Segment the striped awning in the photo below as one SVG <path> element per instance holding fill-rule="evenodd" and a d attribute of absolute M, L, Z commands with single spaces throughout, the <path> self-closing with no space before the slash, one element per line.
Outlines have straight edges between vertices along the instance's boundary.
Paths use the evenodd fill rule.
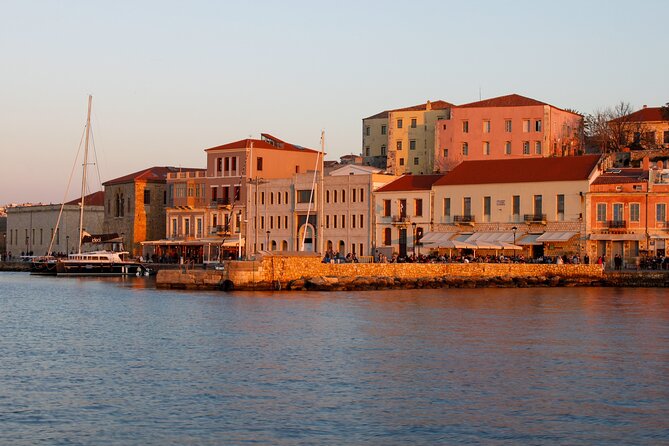
<path fill-rule="evenodd" d="M 451 232 L 428 232 L 421 238 L 420 243 L 423 245 L 433 248 L 465 249 L 477 249 L 476 245 L 462 241 L 457 239 L 457 235 L 453 240 L 452 237 L 457 233 Z"/>
<path fill-rule="evenodd" d="M 544 243 L 545 242 L 566 242 L 570 240 L 579 233 L 571 231 L 547 231 L 539 236 L 536 241 Z"/>
<path fill-rule="evenodd" d="M 522 239 L 518 240 L 517 239 L 516 245 L 522 246 L 537 245 L 542 245 L 542 242 L 536 240 L 543 234 L 526 234 Z"/>

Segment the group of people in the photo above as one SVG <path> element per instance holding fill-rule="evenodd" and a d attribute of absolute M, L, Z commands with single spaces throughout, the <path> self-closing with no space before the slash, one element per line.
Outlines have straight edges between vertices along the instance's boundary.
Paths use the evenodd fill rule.
<path fill-rule="evenodd" d="M 359 260 L 355 253 L 349 253 L 345 256 L 338 252 L 334 252 L 333 250 L 328 250 L 322 260 L 322 263 L 358 263 Z"/>

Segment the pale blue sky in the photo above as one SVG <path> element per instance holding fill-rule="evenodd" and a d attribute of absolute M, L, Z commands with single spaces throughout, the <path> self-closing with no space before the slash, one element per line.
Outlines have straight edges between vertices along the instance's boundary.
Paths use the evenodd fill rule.
<path fill-rule="evenodd" d="M 55 202 L 61 201 L 85 120 L 87 93 L 94 96 L 94 132 L 103 181 L 154 165 L 205 167 L 204 149 L 265 132 L 294 143 L 319 148 L 320 130 L 325 128 L 329 158 L 361 151 L 361 118 L 383 110 L 440 99 L 458 104 L 478 100 L 480 88 L 483 98 L 515 93 L 586 113 L 624 100 L 636 107 L 662 105 L 669 100 L 669 37 L 667 33 L 668 1 L 623 2 L 451 1 L 362 2 L 270 1 L 237 2 L 189 1 L 0 1 L 0 203 L 32 201 Z"/>

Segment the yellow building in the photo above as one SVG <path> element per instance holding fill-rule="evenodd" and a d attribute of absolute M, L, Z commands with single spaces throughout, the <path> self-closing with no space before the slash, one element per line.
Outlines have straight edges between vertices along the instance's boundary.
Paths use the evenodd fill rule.
<path fill-rule="evenodd" d="M 623 117 L 612 120 L 608 123 L 616 134 L 620 133 L 621 137 L 625 139 L 624 143 L 633 148 L 640 149 L 640 148 L 649 149 L 664 148 L 669 149 L 669 117 L 664 115 L 662 107 L 648 107 L 644 105 L 642 109 Z"/>
<path fill-rule="evenodd" d="M 400 175 L 407 173 L 418 174 L 433 173 L 434 167 L 435 125 L 439 119 L 450 119 L 450 112 L 453 105 L 447 102 L 440 100 L 405 108 L 385 111 L 363 119 L 363 154 L 365 164 L 387 170 L 389 174 Z"/>

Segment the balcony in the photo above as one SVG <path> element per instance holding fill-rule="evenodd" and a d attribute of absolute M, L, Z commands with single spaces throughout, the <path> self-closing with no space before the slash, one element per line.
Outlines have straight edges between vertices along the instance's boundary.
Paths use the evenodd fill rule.
<path fill-rule="evenodd" d="M 224 225 L 215 225 L 217 226 L 213 226 L 209 229 L 211 234 L 224 235 L 230 235 L 230 230 Z"/>
<path fill-rule="evenodd" d="M 611 220 L 606 222 L 606 227 L 610 229 L 626 229 L 627 227 L 627 222 L 623 220 Z"/>
<path fill-rule="evenodd" d="M 547 218 L 546 214 L 524 214 L 524 222 L 527 223 L 537 223 L 546 224 Z"/>
<path fill-rule="evenodd" d="M 210 207 L 214 207 L 229 206 L 231 205 L 231 200 L 228 198 L 217 198 L 219 199 L 215 199 L 210 202 Z"/>
<path fill-rule="evenodd" d="M 457 224 L 472 225 L 476 222 L 475 216 L 473 215 L 468 214 L 466 215 L 457 215 L 453 216 L 453 223 Z"/>
<path fill-rule="evenodd" d="M 410 219 L 405 215 L 393 215 L 392 218 L 392 222 L 395 223 L 409 223 L 410 221 Z"/>

